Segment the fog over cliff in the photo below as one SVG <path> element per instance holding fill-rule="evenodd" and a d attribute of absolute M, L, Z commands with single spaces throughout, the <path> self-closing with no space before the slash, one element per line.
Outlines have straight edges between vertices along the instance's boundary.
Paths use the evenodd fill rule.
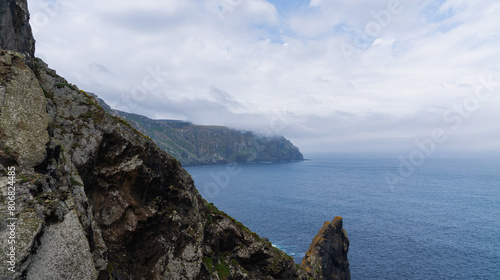
<path fill-rule="evenodd" d="M 500 118 L 499 104 L 500 68 L 498 26 L 500 5 L 494 0 L 466 1 L 447 0 L 443 1 L 312 1 L 246 0 L 164 1 L 30 0 L 31 20 L 37 42 L 37 54 L 71 82 L 97 94 L 116 109 L 141 114 L 153 118 L 186 120 L 197 124 L 220 125 L 284 135 L 305 152 L 386 152 L 406 154 L 416 147 L 415 141 L 430 138 L 435 129 L 443 129 L 448 139 L 437 146 L 437 152 L 483 152 L 500 151 L 499 131 L 495 121 Z"/>

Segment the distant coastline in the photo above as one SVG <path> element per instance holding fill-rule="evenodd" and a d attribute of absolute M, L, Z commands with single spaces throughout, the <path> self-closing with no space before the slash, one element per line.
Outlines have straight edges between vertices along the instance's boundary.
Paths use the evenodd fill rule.
<path fill-rule="evenodd" d="M 156 120 L 140 115 L 121 111 L 113 109 L 101 99 L 92 94 L 106 111 L 112 115 L 123 119 L 130 125 L 146 136 L 150 137 L 161 149 L 175 157 L 184 167 L 238 163 L 250 163 L 281 162 L 302 161 L 304 157 L 297 146 L 282 136 L 262 136 L 250 131 L 237 130 L 222 126 L 211 126 L 197 125 L 189 122 L 177 120 Z"/>

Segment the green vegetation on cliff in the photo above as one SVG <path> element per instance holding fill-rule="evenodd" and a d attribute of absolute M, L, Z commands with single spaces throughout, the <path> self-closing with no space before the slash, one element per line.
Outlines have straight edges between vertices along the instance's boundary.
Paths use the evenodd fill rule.
<path fill-rule="evenodd" d="M 154 120 L 141 115 L 133 114 L 111 109 L 104 101 L 98 99 L 101 106 L 107 111 L 128 121 L 132 126 L 145 135 L 150 137 L 159 147 L 173 156 L 185 166 L 251 162 L 275 162 L 303 160 L 303 156 L 297 147 L 284 137 L 270 137 L 258 136 L 252 132 L 236 130 L 221 126 L 207 126 L 195 125 L 188 122 L 173 120 Z"/>

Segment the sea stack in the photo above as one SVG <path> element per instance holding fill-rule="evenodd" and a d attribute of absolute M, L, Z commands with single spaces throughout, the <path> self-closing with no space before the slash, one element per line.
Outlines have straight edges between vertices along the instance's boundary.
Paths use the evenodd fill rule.
<path fill-rule="evenodd" d="M 351 279 L 347 256 L 349 245 L 349 240 L 346 231 L 342 228 L 343 224 L 343 221 L 341 217 L 335 217 L 332 222 L 325 222 L 323 226 L 312 242 L 302 262 L 302 266 L 310 276 L 317 280 L 347 280 Z"/>

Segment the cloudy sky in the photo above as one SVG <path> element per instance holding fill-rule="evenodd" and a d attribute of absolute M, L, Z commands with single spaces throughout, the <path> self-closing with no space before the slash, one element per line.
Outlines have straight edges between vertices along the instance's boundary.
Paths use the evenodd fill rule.
<path fill-rule="evenodd" d="M 420 147 L 418 143 L 434 142 L 437 152 L 487 152 L 500 150 L 500 0 L 447 0 L 431 1 L 389 0 L 379 1 L 357 0 L 145 0 L 28 0 L 31 13 L 31 22 L 37 42 L 37 56 L 43 59 L 61 75 L 84 90 L 94 92 L 114 108 L 159 119 L 182 119 L 198 124 L 226 125 L 234 128 L 251 130 L 264 134 L 280 134 L 290 139 L 306 153 L 323 152 L 387 152 L 405 155 Z"/>

